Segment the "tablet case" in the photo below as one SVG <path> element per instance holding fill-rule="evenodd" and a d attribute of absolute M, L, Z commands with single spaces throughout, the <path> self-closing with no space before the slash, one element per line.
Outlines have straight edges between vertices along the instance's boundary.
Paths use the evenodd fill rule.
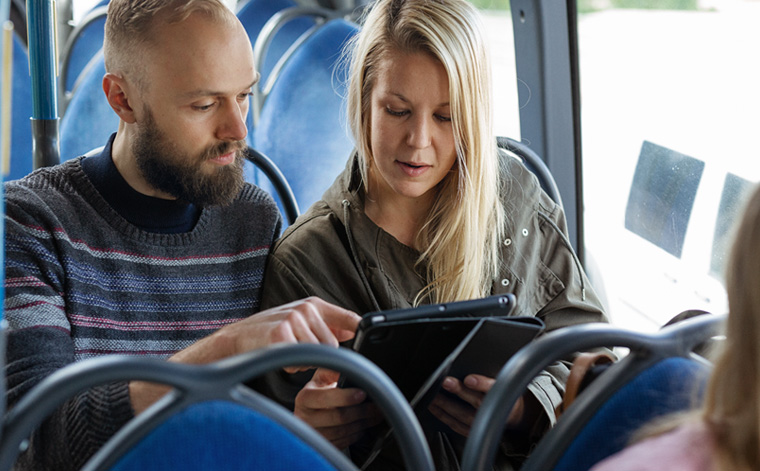
<path fill-rule="evenodd" d="M 430 376 L 473 330 L 481 318 L 496 318 L 505 319 L 515 327 L 513 335 L 520 337 L 513 340 L 509 337 L 511 329 L 500 330 L 504 336 L 496 343 L 523 345 L 543 329 L 543 323 L 535 317 L 509 317 L 515 306 L 516 301 L 513 293 L 472 300 L 422 306 L 413 308 L 375 312 L 364 315 L 357 332 L 353 349 L 377 364 L 396 384 L 410 402 Z M 522 332 L 533 332 L 529 339 L 523 340 Z M 491 363 L 490 359 L 484 357 L 482 361 Z"/>
<path fill-rule="evenodd" d="M 508 317 L 515 305 L 514 295 L 508 294 L 469 301 L 366 314 L 357 332 L 354 349 L 373 361 L 391 377 L 418 414 L 424 411 L 439 391 L 446 375 L 461 379 L 472 373 L 495 377 L 512 355 L 542 332 L 545 326 L 540 319 L 533 317 Z M 391 430 L 381 428 L 376 431 L 374 445 L 362 468 L 368 466 L 380 452 L 392 434 Z M 349 383 L 342 387 L 351 387 Z"/>

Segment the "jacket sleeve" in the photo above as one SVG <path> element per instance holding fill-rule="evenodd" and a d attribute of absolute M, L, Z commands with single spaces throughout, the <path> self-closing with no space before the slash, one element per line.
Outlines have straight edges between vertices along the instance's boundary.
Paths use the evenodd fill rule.
<path fill-rule="evenodd" d="M 567 237 L 567 226 L 563 210 L 542 190 L 534 176 L 520 164 L 511 161 L 506 167 L 506 193 L 503 201 L 507 211 L 507 225 L 502 246 L 502 279 L 494 281 L 493 293 L 513 292 L 516 296 L 518 304 L 515 315 L 537 316 L 545 323 L 547 332 L 571 325 L 590 322 L 607 322 L 603 307 L 583 269 Z M 561 404 L 569 371 L 571 357 L 553 363 L 538 375 L 529 385 L 528 389 L 537 400 L 544 412 L 544 416 L 531 432 L 532 436 L 539 438 L 545 430 L 556 422 L 555 409 Z"/>
<path fill-rule="evenodd" d="M 570 246 L 563 237 L 564 217 L 560 207 L 555 206 L 553 212 L 548 215 L 539 214 L 539 224 L 545 232 L 541 261 L 548 268 L 547 273 L 552 274 L 549 279 L 545 278 L 539 288 L 548 290 L 549 300 L 535 315 L 543 320 L 548 332 L 564 327 L 589 322 L 608 322 L 601 303 Z M 544 410 L 546 421 L 541 427 L 552 426 L 556 423 L 555 409 L 562 403 L 572 357 L 555 362 L 539 374 L 530 384 L 528 389 L 536 398 Z M 539 427 L 533 431 L 540 436 L 542 432 Z M 556 294 L 552 292 L 552 285 L 557 288 Z"/>
<path fill-rule="evenodd" d="M 307 253 L 308 249 L 299 244 L 291 244 L 289 239 L 296 227 L 291 227 L 275 245 L 268 258 L 264 276 L 264 282 L 260 308 L 264 310 L 311 296 L 321 295 L 325 298 L 318 286 L 314 286 L 313 279 L 317 272 L 307 266 L 314 258 L 309 258 Z M 250 387 L 276 401 L 290 410 L 294 409 L 296 395 L 311 378 L 313 371 L 308 371 L 291 374 L 287 373 L 283 370 L 269 372 L 249 382 Z"/>
<path fill-rule="evenodd" d="M 282 305 L 312 295 L 305 285 L 301 277 L 296 276 L 297 267 L 290 266 L 277 256 L 273 250 L 268 257 L 264 278 L 264 284 L 261 303 L 261 309 L 263 310 Z"/>
<path fill-rule="evenodd" d="M 264 277 L 261 308 L 266 309 L 311 296 L 317 296 L 325 301 L 362 314 L 374 309 L 366 289 L 357 273 L 357 268 L 341 237 L 344 230 L 342 224 L 335 215 L 320 206 L 317 210 L 313 207 L 293 225 L 289 227 L 275 245 L 269 255 Z"/>
<path fill-rule="evenodd" d="M 74 346 L 63 293 L 65 289 L 65 275 L 57 245 L 54 217 L 47 221 L 35 218 L 11 198 L 6 200 L 5 235 L 6 259 L 5 295 L 4 309 L 9 328 L 6 365 L 7 397 L 9 407 L 15 405 L 24 394 L 53 372 L 74 361 Z M 90 456 L 120 427 L 133 416 L 126 382 L 90 389 L 74 396 L 45 421 L 31 437 L 29 449 L 20 456 L 16 469 L 79 469 Z M 26 200 L 34 201 L 34 195 L 26 195 Z"/>

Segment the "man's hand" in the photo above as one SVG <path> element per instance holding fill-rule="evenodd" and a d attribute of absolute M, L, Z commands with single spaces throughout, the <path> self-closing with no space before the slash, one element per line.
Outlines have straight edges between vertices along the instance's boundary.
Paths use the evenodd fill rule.
<path fill-rule="evenodd" d="M 309 298 L 266 310 L 224 327 L 214 333 L 172 356 L 169 361 L 193 364 L 201 364 L 210 363 L 231 356 L 278 343 L 303 343 L 324 344 L 337 347 L 340 343 L 353 337 L 361 317 L 355 313 L 314 297 Z M 168 391 L 168 388 L 149 383 L 134 381 L 130 383 L 130 397 L 136 414 L 141 412 Z M 299 366 L 285 369 L 290 372 L 299 371 Z"/>
<path fill-rule="evenodd" d="M 431 403 L 429 409 L 431 413 L 455 432 L 466 437 L 468 435 L 476 413 L 486 394 L 494 384 L 495 380 L 486 376 L 471 374 L 464 378 L 464 383 L 453 377 L 448 377 L 444 380 L 443 389 L 459 398 L 448 397 L 444 394 L 438 394 Z M 524 398 L 520 397 L 511 411 L 507 423 L 507 427 L 514 427 L 522 423 L 524 412 Z"/>
<path fill-rule="evenodd" d="M 352 388 L 341 389 L 336 386 L 340 375 L 336 372 L 320 368 L 315 373 L 310 382 L 306 384 L 296 397 L 294 414 L 313 427 L 338 448 L 343 449 L 356 442 L 366 430 L 382 421 L 382 416 L 375 405 L 371 403 L 364 403 L 367 394 L 360 389 Z"/>
<path fill-rule="evenodd" d="M 221 351 L 227 351 L 226 357 L 279 343 L 303 343 L 324 344 L 337 347 L 339 343 L 353 338 L 361 317 L 350 311 L 324 301 L 315 297 L 309 298 L 266 310 L 223 328 L 214 335 L 223 339 Z"/>

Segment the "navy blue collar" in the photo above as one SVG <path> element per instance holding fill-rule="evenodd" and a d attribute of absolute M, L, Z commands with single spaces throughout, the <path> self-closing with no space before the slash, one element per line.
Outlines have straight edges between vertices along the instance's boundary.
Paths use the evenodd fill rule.
<path fill-rule="evenodd" d="M 147 196 L 134 190 L 121 175 L 113 162 L 111 154 L 113 141 L 116 134 L 113 134 L 100 154 L 87 157 L 82 160 L 82 168 L 97 190 L 112 208 L 125 219 L 136 226 L 148 232 L 159 233 L 181 233 L 191 231 L 200 217 L 201 209 L 190 203 L 176 200 L 168 200 Z"/>

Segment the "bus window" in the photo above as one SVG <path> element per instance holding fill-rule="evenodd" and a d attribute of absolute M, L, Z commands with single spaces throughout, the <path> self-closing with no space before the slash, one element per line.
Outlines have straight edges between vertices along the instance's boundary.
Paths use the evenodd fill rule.
<path fill-rule="evenodd" d="M 473 0 L 472 2 L 481 12 L 487 34 L 491 56 L 493 73 L 494 113 L 494 129 L 497 136 L 508 137 L 520 141 L 520 129 L 517 84 L 515 64 L 515 53 L 511 14 L 508 0 Z"/>
<path fill-rule="evenodd" d="M 625 214 L 625 228 L 633 232 L 678 258 L 681 257 L 687 226 L 689 222 L 698 186 L 702 176 L 704 162 L 645 141 L 635 171 Z"/>
<path fill-rule="evenodd" d="M 760 181 L 760 159 L 753 137 L 760 127 L 760 63 L 755 58 L 755 45 L 760 44 L 760 3 L 749 0 L 724 1 L 718 0 L 610 0 L 606 1 L 578 0 L 578 38 L 581 102 L 584 226 L 587 259 L 597 266 L 603 280 L 612 323 L 640 330 L 655 330 L 684 309 L 702 309 L 719 314 L 727 310 L 722 274 L 727 238 L 741 205 L 741 196 L 748 186 Z M 627 199 L 643 185 L 667 198 L 689 194 L 682 202 L 691 209 L 663 224 L 661 216 L 645 210 L 632 211 Z M 694 165 L 672 166 L 672 157 L 688 155 Z M 643 165 L 658 171 L 640 179 L 638 166 Z M 650 143 L 669 150 L 646 157 Z"/>
<path fill-rule="evenodd" d="M 715 226 L 710 263 L 710 275 L 724 282 L 725 262 L 728 256 L 728 251 L 734 225 L 737 221 L 746 200 L 752 187 L 752 182 L 731 173 L 727 173 L 725 179 Z"/>

